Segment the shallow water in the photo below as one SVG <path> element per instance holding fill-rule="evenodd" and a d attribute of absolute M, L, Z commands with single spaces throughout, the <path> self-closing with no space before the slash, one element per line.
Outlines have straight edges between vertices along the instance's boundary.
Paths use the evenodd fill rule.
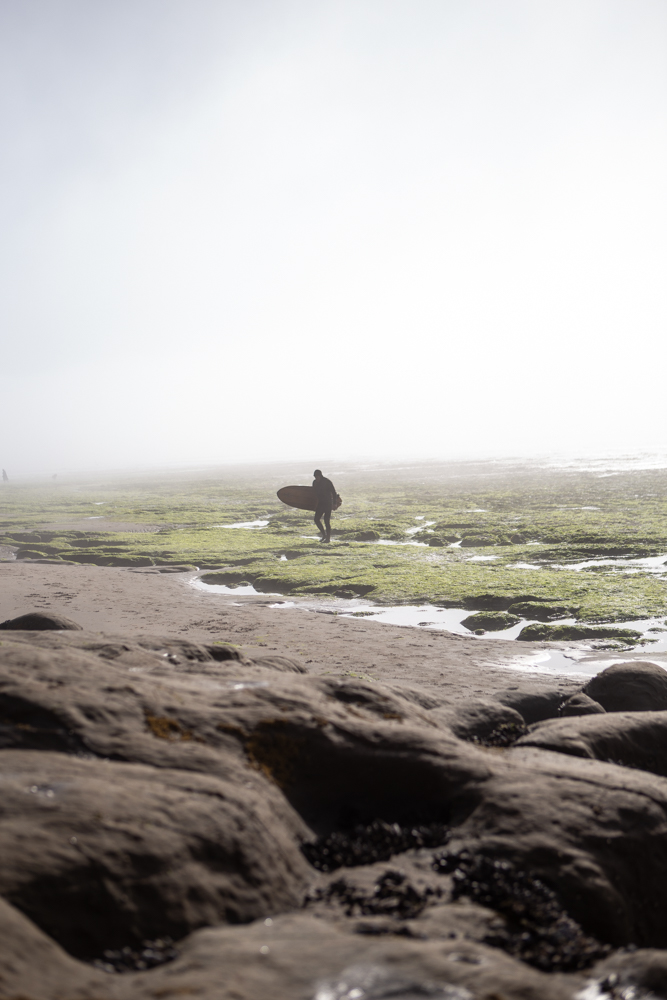
<path fill-rule="evenodd" d="M 238 596 L 258 596 L 262 597 L 271 596 L 283 596 L 277 593 L 269 594 L 263 594 L 257 591 L 252 584 L 232 587 L 231 586 L 206 584 L 198 578 L 189 581 L 189 585 L 196 589 L 201 590 L 207 593 L 215 593 Z"/>
<path fill-rule="evenodd" d="M 424 528 L 429 527 L 436 523 L 435 521 L 431 521 L 425 520 L 423 516 L 415 518 L 415 520 L 423 521 L 423 523 L 405 530 L 405 535 L 411 535 L 415 534 L 420 531 Z"/>
<path fill-rule="evenodd" d="M 261 519 L 250 522 L 242 522 L 230 524 L 220 524 L 212 525 L 213 528 L 251 529 L 256 529 L 266 527 L 270 521 Z"/>
<path fill-rule="evenodd" d="M 429 631 L 443 631 L 474 638 L 516 640 L 520 631 L 533 620 L 524 619 L 508 629 L 477 636 L 460 623 L 473 612 L 465 609 L 442 608 L 427 604 L 384 607 L 358 599 L 332 598 L 318 601 L 301 598 L 299 602 L 286 600 L 270 604 L 270 608 L 293 608 L 299 606 L 347 618 L 363 617 L 380 623 Z M 622 661 L 625 657 L 598 659 L 601 651 L 580 642 L 576 648 L 547 650 L 529 653 L 520 653 L 521 643 L 517 644 L 517 656 L 503 667 L 526 672 L 550 674 L 568 674 L 590 677 L 614 662 Z M 642 633 L 646 641 L 632 646 L 632 652 L 645 653 L 645 658 L 650 659 L 652 654 L 667 652 L 667 631 L 651 633 L 649 629 L 666 627 L 664 617 L 612 623 L 615 627 L 633 629 Z M 239 596 L 280 597 L 280 594 L 261 594 L 251 584 L 240 586 L 210 585 L 195 577 L 189 584 L 195 588 L 210 593 Z M 565 618 L 549 623 L 556 625 L 575 624 L 575 618 Z"/>
<path fill-rule="evenodd" d="M 549 568 L 579 571 L 598 566 L 607 566 L 618 567 L 629 573 L 636 573 L 641 571 L 660 574 L 667 573 L 667 553 L 652 557 L 636 558 L 613 557 L 605 559 L 595 559 L 572 564 L 561 564 L 551 563 Z"/>

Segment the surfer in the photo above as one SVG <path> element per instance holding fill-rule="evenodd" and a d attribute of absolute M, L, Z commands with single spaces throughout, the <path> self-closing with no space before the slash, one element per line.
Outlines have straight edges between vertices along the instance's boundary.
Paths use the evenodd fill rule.
<path fill-rule="evenodd" d="M 322 537 L 320 541 L 324 543 L 330 543 L 331 531 L 330 516 L 338 498 L 334 485 L 328 478 L 324 477 L 321 470 L 317 469 L 314 472 L 314 480 L 312 486 L 316 492 L 317 498 L 317 507 L 314 520 Z M 321 521 L 324 517 L 324 527 Z"/>

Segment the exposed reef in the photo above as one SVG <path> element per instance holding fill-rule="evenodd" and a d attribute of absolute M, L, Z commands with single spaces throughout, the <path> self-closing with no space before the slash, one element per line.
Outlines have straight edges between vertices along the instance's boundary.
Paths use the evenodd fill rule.
<path fill-rule="evenodd" d="M 142 1000 L 186 996 L 217 1000 L 301 1000 L 441 997 L 450 1000 L 572 1000 L 576 997 L 662 997 L 667 991 L 667 673 L 652 663 L 628 662 L 607 668 L 578 692 L 541 689 L 515 682 L 497 697 L 453 702 L 444 695 L 352 677 L 316 676 L 288 657 L 249 658 L 231 644 L 92 633 L 57 623 L 24 631 L 5 621 L 0 648 L 0 996 L 36 1000 Z"/>

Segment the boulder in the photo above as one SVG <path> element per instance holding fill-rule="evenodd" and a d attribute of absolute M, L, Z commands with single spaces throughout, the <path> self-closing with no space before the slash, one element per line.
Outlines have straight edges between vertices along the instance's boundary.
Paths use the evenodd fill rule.
<path fill-rule="evenodd" d="M 255 666 L 287 673 L 308 674 L 307 668 L 298 660 L 284 656 L 274 654 L 269 656 L 254 658 L 253 662 Z"/>
<path fill-rule="evenodd" d="M 427 544 L 431 547 L 445 547 L 445 540 L 438 536 L 431 536 L 428 540 Z"/>
<path fill-rule="evenodd" d="M 584 693 L 602 705 L 607 712 L 632 711 L 657 711 L 667 709 L 667 671 L 654 663 L 642 661 L 628 661 L 610 666 L 592 678 L 584 688 Z"/>
<path fill-rule="evenodd" d="M 464 534 L 462 538 L 461 545 L 462 548 L 473 547 L 488 547 L 500 544 L 498 537 L 490 534 Z"/>
<path fill-rule="evenodd" d="M 82 630 L 82 626 L 63 616 L 51 613 L 41 612 L 32 612 L 0 623 L 0 629 L 25 631 L 46 630 Z"/>
<path fill-rule="evenodd" d="M 578 611 L 580 608 L 567 605 L 549 604 L 538 602 L 523 601 L 512 604 L 509 609 L 509 612 L 529 620 L 536 620 L 542 622 L 546 622 L 569 617 Z"/>
<path fill-rule="evenodd" d="M 81 958 L 101 957 L 105 949 L 122 948 L 167 935 L 177 940 L 199 926 L 223 922 L 242 923 L 298 904 L 309 872 L 291 828 L 283 826 L 257 788 L 202 774 L 109 761 L 80 759 L 63 753 L 5 750 L 0 755 L 4 777 L 0 824 L 0 895 L 18 908 L 70 953 Z"/>
<path fill-rule="evenodd" d="M 549 689 L 537 688 L 529 683 L 523 683 L 520 689 L 504 691 L 496 697 L 499 702 L 516 710 L 520 714 L 527 725 L 531 725 L 542 720 L 557 717 L 561 705 L 568 696 L 562 689 Z"/>
<path fill-rule="evenodd" d="M 521 737 L 525 717 L 557 709 L 572 688 L 565 680 L 551 690 L 529 681 L 497 702 L 480 699 L 452 705 L 443 697 L 354 678 L 303 674 L 245 658 L 232 647 L 167 639 L 18 631 L 0 642 L 0 894 L 19 911 L 13 941 L 24 941 L 47 971 L 31 971 L 17 944 L 0 955 L 0 982 L 5 995 L 40 1000 L 137 1000 L 182 994 L 250 1000 L 352 995 L 441 995 L 452 1000 L 499 996 L 514 1000 L 570 999 L 586 986 L 585 968 L 614 946 L 664 947 L 667 943 L 667 780 L 662 775 L 667 711 L 592 715 L 546 721 Z M 125 966 L 147 950 L 173 960 L 146 971 L 102 978 L 52 945 L 55 939 L 72 955 Z M 175 939 L 178 956 L 163 947 L 166 934 Z"/>
<path fill-rule="evenodd" d="M 612 638 L 632 643 L 639 641 L 641 637 L 641 633 L 635 630 L 619 628 L 611 626 L 564 625 L 530 624 L 523 628 L 517 638 L 522 641 L 567 641 L 585 639 L 605 639 Z"/>
<path fill-rule="evenodd" d="M 504 612 L 490 612 L 480 612 L 469 616 L 462 620 L 461 624 L 466 628 L 472 631 L 479 629 L 487 631 L 498 631 L 510 628 L 521 620 L 518 616 Z"/>
<path fill-rule="evenodd" d="M 353 536 L 355 541 L 363 542 L 378 541 L 380 537 L 379 533 L 374 530 L 366 530 L 364 531 L 358 532 Z"/>
<path fill-rule="evenodd" d="M 595 714 L 604 714 L 605 710 L 601 705 L 582 692 L 572 696 L 568 699 L 560 706 L 558 714 L 562 717 L 570 717 Z"/>
<path fill-rule="evenodd" d="M 518 740 L 517 746 L 531 746 L 566 754 L 609 762 L 667 776 L 667 711 L 649 712 L 605 713 L 574 717 L 546 721 L 531 727 L 530 732 Z"/>
<path fill-rule="evenodd" d="M 321 1000 L 354 997 L 410 999 L 425 996 L 440 1000 L 472 1000 L 478 998 L 513 1000 L 572 1000 L 573 990 L 584 986 L 584 976 L 574 976 L 565 981 L 532 968 L 482 941 L 485 935 L 493 934 L 498 920 L 490 910 L 460 903 L 429 909 L 422 919 L 401 922 L 375 917 L 331 920 L 301 912 L 260 920 L 246 926 L 205 928 L 197 931 L 178 944 L 178 957 L 172 962 L 144 972 L 109 975 L 69 957 L 19 913 L 0 901 L 0 931 L 7 934 L 0 952 L 0 984 L 4 996 L 46 1000 L 75 997 L 79 1000 L 153 1000 L 157 997 L 197 996 L 205 1000 Z"/>

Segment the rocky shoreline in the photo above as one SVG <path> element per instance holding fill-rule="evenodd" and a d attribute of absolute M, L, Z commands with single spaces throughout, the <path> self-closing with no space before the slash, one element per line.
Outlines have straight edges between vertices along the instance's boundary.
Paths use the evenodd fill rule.
<path fill-rule="evenodd" d="M 324 1000 L 437 997 L 453 999 L 637 998 L 667 995 L 667 671 L 636 659 L 609 667 L 586 684 L 542 682 L 505 672 L 506 685 L 489 696 L 450 697 L 446 688 L 317 673 L 316 666 L 270 650 L 248 653 L 224 642 L 90 632 L 43 611 L 40 617 L 0 625 L 0 773 L 4 791 L 0 813 L 0 996 L 36 1000 L 117 1000 L 184 996 L 236 1000 Z"/>

